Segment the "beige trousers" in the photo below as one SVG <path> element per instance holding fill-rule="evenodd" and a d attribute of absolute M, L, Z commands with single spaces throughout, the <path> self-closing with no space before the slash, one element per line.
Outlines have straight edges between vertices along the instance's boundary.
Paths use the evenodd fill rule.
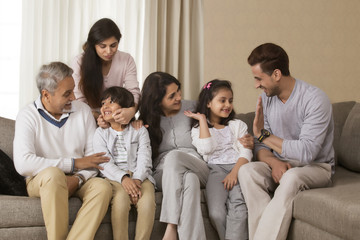
<path fill-rule="evenodd" d="M 249 240 L 285 240 L 288 232 L 292 217 L 292 212 L 293 200 L 299 191 L 315 188 L 328 187 L 331 183 L 331 165 L 324 163 L 316 163 L 299 167 L 294 167 L 285 172 L 281 179 L 279 184 L 275 183 L 272 178 L 272 170 L 266 163 L 260 162 L 253 162 L 243 165 L 240 169 L 238 176 L 248 209 L 249 235 Z M 275 192 L 272 199 L 268 192 Z M 289 163 L 293 166 L 292 162 Z"/>
<path fill-rule="evenodd" d="M 130 197 L 120 183 L 113 181 L 108 180 L 112 186 L 113 192 L 113 198 L 111 202 L 111 217 L 113 233 L 113 240 L 128 240 L 128 228 L 129 212 L 131 208 L 131 202 Z M 151 234 L 154 222 L 156 205 L 155 200 L 155 191 L 154 186 L 149 180 L 145 180 L 141 185 L 141 191 L 142 195 L 137 204 L 135 205 L 137 209 L 137 220 L 136 225 L 135 240 L 146 240 L 150 239 Z"/>
<path fill-rule="evenodd" d="M 102 220 L 108 209 L 112 194 L 110 185 L 106 180 L 99 178 L 90 178 L 74 195 L 81 199 L 83 203 L 78 213 L 74 223 L 69 233 L 68 232 L 69 223 L 68 202 L 68 191 L 66 177 L 63 171 L 55 167 L 49 167 L 42 171 L 34 177 L 27 180 L 27 190 L 30 197 L 40 197 L 43 216 L 47 232 L 47 237 L 49 240 L 80 239 L 94 239 L 95 234 Z"/>

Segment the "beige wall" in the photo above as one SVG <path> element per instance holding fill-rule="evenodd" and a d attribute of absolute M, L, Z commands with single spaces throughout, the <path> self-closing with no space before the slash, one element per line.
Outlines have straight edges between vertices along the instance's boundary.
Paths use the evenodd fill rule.
<path fill-rule="evenodd" d="M 314 1 L 276 0 L 267 1 L 263 0 L 204 0 L 204 82 L 216 78 L 227 79 L 233 82 L 235 110 L 239 112 L 249 112 L 255 109 L 256 100 L 261 90 L 254 89 L 254 84 L 250 69 L 247 63 L 247 57 L 256 46 L 266 42 L 273 42 L 283 47 L 288 53 L 290 60 L 290 69 L 292 76 L 303 80 L 321 88 L 326 92 L 332 102 L 351 100 L 360 101 L 360 66 L 360 1 L 354 0 L 318 0 Z"/>

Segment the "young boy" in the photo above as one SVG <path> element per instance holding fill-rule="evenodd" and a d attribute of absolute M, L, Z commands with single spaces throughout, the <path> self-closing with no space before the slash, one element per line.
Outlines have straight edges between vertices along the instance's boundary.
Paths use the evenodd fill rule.
<path fill-rule="evenodd" d="M 135 239 L 150 239 L 154 221 L 155 211 L 155 192 L 154 188 L 155 182 L 152 176 L 152 166 L 150 141 L 148 132 L 144 126 L 137 130 L 129 124 L 125 125 L 116 122 L 113 117 L 118 109 L 131 107 L 135 105 L 133 96 L 127 89 L 120 87 L 112 87 L 104 91 L 102 98 L 102 102 L 101 113 L 104 120 L 110 124 L 109 128 L 104 129 L 100 127 L 96 130 L 93 143 L 95 152 L 105 152 L 106 156 L 110 157 L 110 162 L 99 165 L 104 169 L 100 170 L 102 176 L 106 178 L 112 186 L 113 192 L 111 216 L 114 239 L 128 239 L 128 218 L 131 205 L 135 205 L 137 209 L 138 215 L 137 219 Z"/>

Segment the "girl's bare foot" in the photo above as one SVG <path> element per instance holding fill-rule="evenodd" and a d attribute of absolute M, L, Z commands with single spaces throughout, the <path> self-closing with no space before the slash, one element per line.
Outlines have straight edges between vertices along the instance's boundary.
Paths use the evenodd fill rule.
<path fill-rule="evenodd" d="M 166 230 L 164 236 L 163 235 L 163 240 L 175 240 L 179 239 L 177 237 L 177 225 L 173 224 L 169 224 L 171 223 L 167 224 Z"/>

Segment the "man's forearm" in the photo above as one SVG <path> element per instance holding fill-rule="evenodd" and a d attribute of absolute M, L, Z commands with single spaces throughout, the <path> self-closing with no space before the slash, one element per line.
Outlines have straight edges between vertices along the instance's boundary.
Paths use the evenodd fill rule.
<path fill-rule="evenodd" d="M 274 154 L 267 149 L 263 148 L 265 149 L 261 149 L 257 152 L 257 156 L 256 154 L 258 160 L 267 164 L 271 167 L 273 166 L 275 162 L 279 161 Z"/>
<path fill-rule="evenodd" d="M 280 156 L 282 152 L 282 149 L 283 139 L 280 138 L 276 136 L 271 134 L 269 137 L 265 138 L 262 142 L 264 144 L 268 147 L 272 149 L 278 153 Z"/>

